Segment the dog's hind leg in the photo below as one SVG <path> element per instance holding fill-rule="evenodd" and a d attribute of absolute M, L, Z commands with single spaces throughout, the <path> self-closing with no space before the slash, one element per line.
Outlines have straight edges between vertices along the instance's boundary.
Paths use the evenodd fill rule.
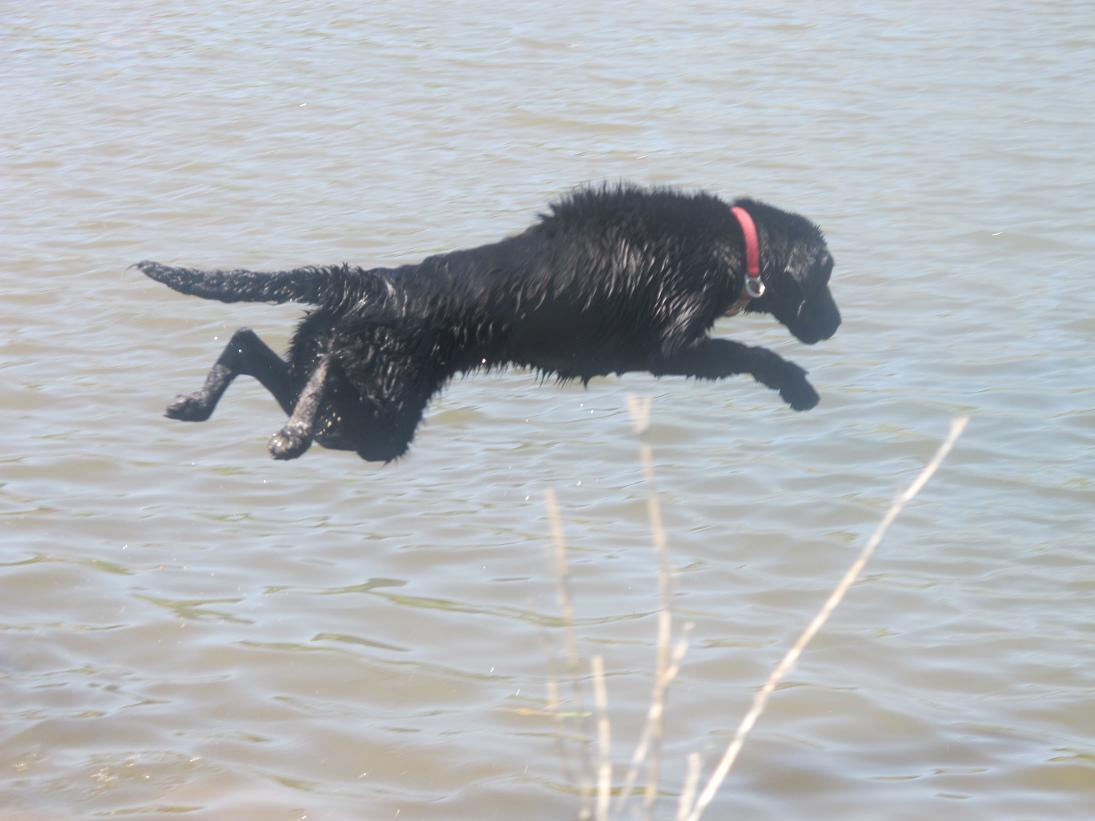
<path fill-rule="evenodd" d="M 737 374 L 748 373 L 763 385 L 778 391 L 781 397 L 795 410 L 807 410 L 818 404 L 819 396 L 807 380 L 805 370 L 766 348 L 749 346 L 731 340 L 704 338 L 697 343 L 678 352 L 658 357 L 651 363 L 650 371 L 658 376 L 672 374 L 708 379 L 718 379 Z"/>
<path fill-rule="evenodd" d="M 318 411 L 323 401 L 330 364 L 330 354 L 325 354 L 318 359 L 316 366 L 296 401 L 289 419 L 285 426 L 271 437 L 268 448 L 275 459 L 285 460 L 297 458 L 309 448 L 313 441 Z"/>
<path fill-rule="evenodd" d="M 237 375 L 248 375 L 254 377 L 271 393 L 285 412 L 290 415 L 293 411 L 294 393 L 288 365 L 250 329 L 239 329 L 233 336 L 211 369 L 202 388 L 194 393 L 179 396 L 168 406 L 165 415 L 171 418 L 186 421 L 203 421 L 209 418 L 221 397 Z"/>

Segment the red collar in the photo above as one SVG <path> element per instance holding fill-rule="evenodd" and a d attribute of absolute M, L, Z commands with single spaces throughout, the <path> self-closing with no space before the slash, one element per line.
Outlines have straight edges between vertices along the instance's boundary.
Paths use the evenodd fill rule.
<path fill-rule="evenodd" d="M 744 237 L 747 279 L 745 286 L 751 297 L 758 297 L 763 293 L 764 287 L 760 277 L 759 257 L 760 253 L 758 236 L 755 224 L 750 214 L 743 208 L 739 206 L 732 206 L 730 210 L 736 218 L 741 228 Z"/>
<path fill-rule="evenodd" d="M 742 231 L 745 246 L 746 278 L 738 298 L 727 311 L 727 315 L 732 315 L 740 312 L 751 299 L 758 298 L 763 295 L 765 288 L 760 276 L 760 267 L 759 262 L 760 252 L 758 235 L 755 224 L 750 214 L 743 208 L 739 206 L 733 206 L 729 209 L 736 219 Z"/>

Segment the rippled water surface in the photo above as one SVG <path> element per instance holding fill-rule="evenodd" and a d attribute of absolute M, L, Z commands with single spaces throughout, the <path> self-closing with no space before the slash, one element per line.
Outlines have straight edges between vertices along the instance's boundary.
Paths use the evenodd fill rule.
<path fill-rule="evenodd" d="M 848 3 L 816 15 L 801 3 L 154 3 L 47 1 L 5 8 L 0 43 L 4 98 L 0 239 L 2 407 L 0 489 L 0 800 L 4 818 L 145 817 L 245 818 L 560 819 L 579 815 L 580 714 L 593 703 L 583 673 L 580 704 L 564 675 L 562 724 L 548 711 L 547 688 L 564 652 L 544 492 L 556 488 L 571 555 L 578 654 L 604 656 L 615 762 L 630 756 L 652 688 L 658 596 L 638 442 L 628 427 L 627 393 L 655 398 L 651 444 L 673 569 L 677 621 L 695 623 L 669 706 L 658 817 L 671 817 L 691 751 L 710 768 L 764 677 L 825 598 L 885 511 L 960 413 L 973 418 L 954 455 L 893 528 L 864 576 L 770 703 L 707 818 L 1089 818 L 1095 808 L 1095 398 L 1093 366 L 1095 23 L 1089 3 Z M 821 223 L 838 263 L 833 287 L 846 321 L 834 339 L 806 349 L 768 318 L 726 319 L 715 333 L 770 346 L 809 369 L 824 401 L 800 415 L 745 378 L 714 384 L 635 376 L 560 388 L 521 371 L 467 377 L 435 402 L 408 458 L 383 468 L 319 447 L 292 463 L 271 462 L 264 448 L 281 415 L 261 387 L 240 379 L 212 421 L 191 427 L 160 416 L 173 394 L 196 387 L 230 333 L 245 324 L 283 345 L 298 308 L 219 304 L 180 296 L 126 268 L 143 257 L 203 266 L 270 268 L 306 263 L 390 264 L 511 234 L 573 184 L 621 178 L 767 199 Z"/>

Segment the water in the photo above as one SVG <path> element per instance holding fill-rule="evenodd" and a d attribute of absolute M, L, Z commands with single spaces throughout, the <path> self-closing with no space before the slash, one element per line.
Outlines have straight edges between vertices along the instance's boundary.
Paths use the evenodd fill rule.
<path fill-rule="evenodd" d="M 823 15 L 790 3 L 370 4 L 47 2 L 5 9 L 0 58 L 5 90 L 0 238 L 4 384 L 0 482 L 0 804 L 12 818 L 130 817 L 447 819 L 574 818 L 582 804 L 561 772 L 556 742 L 577 732 L 546 715 L 546 688 L 563 652 L 544 493 L 556 488 L 571 551 L 579 653 L 604 655 L 616 761 L 631 754 L 652 683 L 658 593 L 638 450 L 626 413 L 627 393 L 655 398 L 652 445 L 675 578 L 676 619 L 696 625 L 669 705 L 659 817 L 671 817 L 689 753 L 702 752 L 709 768 L 770 669 L 822 602 L 894 497 L 931 454 L 955 414 L 973 418 L 955 454 L 894 527 L 865 575 L 772 700 L 708 818 L 1088 818 L 1095 807 L 1095 575 L 1092 558 L 1095 300 L 1091 297 L 1095 36 L 1089 3 L 847 4 Z M 837 261 L 834 289 L 846 322 L 833 340 L 805 349 L 770 320 L 736 317 L 716 332 L 771 347 L 809 368 L 823 404 L 798 416 L 746 379 L 713 384 L 635 376 L 560 388 L 518 371 L 459 380 L 434 404 L 408 459 L 382 468 L 317 448 L 288 465 L 268 460 L 264 441 L 282 422 L 265 391 L 241 379 L 211 422 L 189 427 L 159 416 L 174 393 L 195 388 L 231 331 L 246 324 L 281 345 L 298 310 L 185 299 L 126 268 L 143 257 L 202 266 L 284 267 L 302 263 L 390 264 L 520 231 L 548 201 L 583 181 L 626 179 L 762 197 L 821 223 Z"/>

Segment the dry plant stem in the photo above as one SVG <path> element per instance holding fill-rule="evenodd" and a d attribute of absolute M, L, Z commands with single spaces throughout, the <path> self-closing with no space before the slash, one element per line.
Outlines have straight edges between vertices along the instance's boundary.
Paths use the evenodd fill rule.
<path fill-rule="evenodd" d="M 684 821 L 694 801 L 702 767 L 702 759 L 699 753 L 691 753 L 687 760 L 688 766 L 678 805 L 678 811 L 675 821 Z"/>
<path fill-rule="evenodd" d="M 648 429 L 653 401 L 653 397 L 643 397 L 641 398 L 634 394 L 629 394 L 627 398 L 628 406 L 632 422 L 633 431 L 636 435 L 640 435 Z"/>
<path fill-rule="evenodd" d="M 566 543 L 556 495 L 553 489 L 547 489 L 545 499 L 553 536 L 557 602 L 564 622 L 564 637 L 567 674 L 571 680 L 574 703 L 574 712 L 581 716 L 585 715 L 584 699 L 578 677 L 579 668 L 573 602 L 570 585 L 570 576 Z M 584 799 L 579 818 L 590 818 L 591 813 L 587 802 L 592 793 L 592 784 L 589 774 L 592 770 L 592 761 L 588 748 L 583 744 L 580 748 L 581 760 L 579 766 L 580 779 L 575 785 Z M 564 754 L 562 759 L 563 775 L 571 784 L 571 770 Z M 549 690 L 549 696 L 558 704 L 558 687 L 555 683 L 553 688 Z M 581 731 L 585 738 L 585 721 L 583 717 Z"/>
<path fill-rule="evenodd" d="M 969 421 L 969 417 L 960 417 L 952 422 L 949 434 L 932 459 L 908 488 L 895 500 L 859 555 L 818 613 L 775 669 L 755 697 L 750 709 L 742 720 L 732 740 L 708 782 L 688 814 L 683 817 L 688 821 L 697 821 L 710 804 L 729 772 L 748 734 L 764 710 L 771 694 L 786 674 L 790 671 L 805 648 L 826 622 L 860 574 L 890 526 L 906 505 L 927 483 L 951 450 Z"/>
<path fill-rule="evenodd" d="M 648 490 L 647 503 L 648 516 L 657 557 L 660 606 L 658 616 L 656 668 L 655 684 L 644 730 L 633 757 L 618 804 L 622 805 L 629 797 L 643 761 L 647 762 L 647 779 L 644 791 L 644 812 L 647 818 L 651 816 L 657 796 L 667 687 L 675 673 L 670 676 L 672 623 L 672 577 L 661 510 L 656 491 L 652 447 L 645 443 L 640 446 L 640 460 Z M 637 436 L 645 433 L 649 427 L 653 399 L 630 394 L 627 399 L 633 431 Z"/>
<path fill-rule="evenodd" d="M 603 656 L 597 655 L 592 658 L 592 678 L 596 713 L 597 733 L 599 754 L 598 759 L 596 805 L 596 821 L 608 821 L 612 774 L 610 724 L 607 713 L 607 698 L 605 686 Z"/>
<path fill-rule="evenodd" d="M 617 810 L 621 809 L 631 795 L 640 770 L 646 759 L 651 742 L 654 725 L 664 711 L 664 705 L 652 699 L 643 732 L 630 761 L 628 770 L 616 804 Z M 694 626 L 691 622 L 684 625 L 685 638 L 678 641 L 674 648 L 671 662 L 666 672 L 664 683 L 661 688 L 662 692 L 666 692 L 678 673 L 688 647 L 688 635 Z"/>
<path fill-rule="evenodd" d="M 664 719 L 664 711 L 668 679 L 667 673 L 670 660 L 672 625 L 671 601 L 672 595 L 672 584 L 663 522 L 654 484 L 653 460 L 650 446 L 645 444 L 640 448 L 649 492 L 647 507 L 658 561 L 658 574 L 660 602 L 657 624 L 656 678 L 650 714 L 651 740 L 647 771 L 647 781 L 644 793 L 644 807 L 649 815 L 657 798 Z"/>
<path fill-rule="evenodd" d="M 570 577 L 566 543 L 556 495 L 554 489 L 548 489 L 545 495 L 547 508 L 552 530 L 554 549 L 554 569 L 557 581 L 557 600 L 565 625 L 564 637 L 567 663 L 573 669 L 577 667 L 577 655 L 574 625 L 574 612 L 570 587 Z"/>
<path fill-rule="evenodd" d="M 556 726 L 556 736 L 555 740 L 556 750 L 559 756 L 564 782 L 569 786 L 576 785 L 578 781 L 570 765 L 567 742 L 565 738 L 565 722 L 563 717 L 559 689 L 559 683 L 553 672 L 547 683 L 547 708 L 549 713 L 553 715 Z M 579 813 L 579 818 L 588 818 L 587 808 L 583 807 L 583 812 Z"/>

